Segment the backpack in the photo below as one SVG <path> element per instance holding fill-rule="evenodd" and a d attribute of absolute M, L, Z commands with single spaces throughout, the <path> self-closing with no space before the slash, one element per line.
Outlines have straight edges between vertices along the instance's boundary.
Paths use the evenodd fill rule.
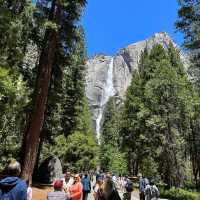
<path fill-rule="evenodd" d="M 121 200 L 121 199 L 117 190 L 114 190 L 112 196 L 111 194 L 111 199 L 117 200 Z"/>
<path fill-rule="evenodd" d="M 143 192 L 144 190 L 145 189 L 147 185 L 145 180 L 143 178 L 141 183 L 142 189 Z"/>
<path fill-rule="evenodd" d="M 156 186 L 152 185 L 154 186 L 150 186 L 150 198 L 153 199 L 157 199 L 159 195 L 159 192 Z"/>
<path fill-rule="evenodd" d="M 132 192 L 133 190 L 133 185 L 132 180 L 131 182 L 128 178 L 126 185 L 125 186 L 126 191 L 128 192 Z"/>

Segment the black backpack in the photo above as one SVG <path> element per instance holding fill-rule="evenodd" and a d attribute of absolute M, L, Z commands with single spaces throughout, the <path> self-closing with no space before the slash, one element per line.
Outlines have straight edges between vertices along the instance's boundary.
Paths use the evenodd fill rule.
<path fill-rule="evenodd" d="M 150 195 L 151 199 L 156 198 L 160 197 L 159 196 L 159 192 L 158 189 L 154 186 L 150 186 Z"/>
<path fill-rule="evenodd" d="M 132 192 L 133 190 L 133 182 L 131 180 L 127 179 L 127 184 L 126 182 L 125 188 L 127 192 Z"/>

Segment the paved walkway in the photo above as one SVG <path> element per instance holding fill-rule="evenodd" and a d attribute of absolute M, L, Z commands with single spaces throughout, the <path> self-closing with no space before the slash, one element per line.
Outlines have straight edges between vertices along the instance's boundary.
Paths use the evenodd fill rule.
<path fill-rule="evenodd" d="M 138 191 L 133 191 L 132 194 L 131 200 L 139 200 L 139 195 Z M 94 194 L 92 191 L 89 195 L 89 196 L 88 200 L 94 200 Z M 123 192 L 121 191 L 119 191 L 119 194 L 122 200 L 123 200 Z M 168 200 L 166 199 L 158 199 L 161 200 Z"/>
<path fill-rule="evenodd" d="M 132 193 L 132 195 L 131 200 L 139 200 L 139 191 L 138 190 L 134 190 Z M 89 193 L 89 195 L 88 200 L 96 200 L 94 198 L 94 194 L 93 189 L 91 193 Z M 123 192 L 119 189 L 118 191 L 121 198 L 123 200 Z M 92 182 L 92 189 L 94 185 L 94 182 Z M 158 199 L 161 200 L 168 200 L 166 199 Z"/>
<path fill-rule="evenodd" d="M 132 196 L 131 200 L 139 200 L 139 193 L 137 191 L 133 191 L 135 192 L 132 192 Z M 94 194 L 92 191 L 89 195 L 89 196 L 88 200 L 94 200 Z M 123 199 L 123 192 L 121 191 L 119 191 L 119 196 L 120 194 L 121 199 Z"/>

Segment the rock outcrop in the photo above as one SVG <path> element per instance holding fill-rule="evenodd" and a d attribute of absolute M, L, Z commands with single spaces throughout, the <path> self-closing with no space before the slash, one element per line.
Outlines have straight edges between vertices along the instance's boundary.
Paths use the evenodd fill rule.
<path fill-rule="evenodd" d="M 93 116 L 94 125 L 96 129 L 97 135 L 99 138 L 100 131 L 100 127 L 102 120 L 103 115 L 103 111 L 110 96 L 117 96 L 123 98 L 127 89 L 131 82 L 132 74 L 135 69 L 137 69 L 141 54 L 145 48 L 150 49 L 156 44 L 161 44 L 166 49 L 171 41 L 176 47 L 176 45 L 166 32 L 160 32 L 162 33 L 157 33 L 150 38 L 130 45 L 124 48 L 120 49 L 114 57 L 102 55 L 98 55 L 93 58 L 88 60 L 86 66 L 87 70 L 86 83 L 86 95 L 89 101 L 90 108 L 91 108 Z M 109 95 L 106 93 L 107 87 L 113 87 L 112 94 Z M 186 64 L 187 59 L 185 59 L 185 56 L 181 54 L 181 57 L 184 63 Z M 108 76 L 112 76 L 112 86 L 108 85 L 108 81 L 111 77 Z M 108 72 L 112 67 L 112 73 Z"/>
<path fill-rule="evenodd" d="M 42 162 L 37 171 L 34 175 L 34 180 L 40 183 L 47 184 L 52 184 L 52 183 L 54 180 L 62 178 L 63 176 L 62 168 L 60 160 L 55 156 L 51 156 L 47 158 Z"/>

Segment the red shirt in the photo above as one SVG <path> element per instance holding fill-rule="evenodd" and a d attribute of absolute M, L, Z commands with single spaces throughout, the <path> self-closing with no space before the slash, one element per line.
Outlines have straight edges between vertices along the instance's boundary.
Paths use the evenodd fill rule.
<path fill-rule="evenodd" d="M 83 188 L 81 183 L 79 182 L 76 183 L 71 186 L 70 186 L 69 190 L 70 194 L 72 200 L 82 200 L 82 190 Z"/>

